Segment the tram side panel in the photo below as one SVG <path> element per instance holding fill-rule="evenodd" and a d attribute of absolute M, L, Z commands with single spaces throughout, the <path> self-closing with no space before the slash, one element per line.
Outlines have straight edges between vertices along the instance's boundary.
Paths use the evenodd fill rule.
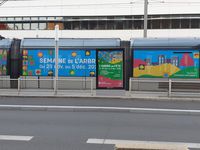
<path fill-rule="evenodd" d="M 135 49 L 133 52 L 133 77 L 140 78 L 183 78 L 194 79 L 199 78 L 199 50 L 187 49 L 189 50 L 181 49 L 177 49 L 179 50 L 174 49 L 170 50 L 158 49 L 150 49 L 152 50 L 146 49 Z"/>
<path fill-rule="evenodd" d="M 67 77 L 73 79 L 82 79 L 79 83 L 75 81 L 71 84 L 67 84 L 61 83 L 63 81 L 59 81 L 62 89 L 67 88 L 77 88 L 78 85 L 81 88 L 89 88 L 88 78 L 97 76 L 96 75 L 96 51 L 93 49 L 59 49 L 59 58 L 58 62 L 59 62 L 58 66 L 59 70 L 58 74 L 60 78 L 64 78 Z M 53 49 L 43 49 L 40 48 L 36 49 L 23 49 L 22 53 L 23 57 L 23 61 L 22 74 L 25 77 L 29 77 L 31 76 L 43 78 L 50 78 L 52 79 L 55 74 L 55 50 Z M 70 82 L 69 80 L 68 83 Z"/>

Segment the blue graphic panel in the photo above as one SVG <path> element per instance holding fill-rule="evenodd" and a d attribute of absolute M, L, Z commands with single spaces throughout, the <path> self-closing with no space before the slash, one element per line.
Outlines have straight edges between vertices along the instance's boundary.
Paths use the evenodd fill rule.
<path fill-rule="evenodd" d="M 59 52 L 59 62 L 58 66 L 59 70 L 59 76 L 68 76 L 81 77 L 85 77 L 96 76 L 96 51 L 94 50 L 85 50 L 81 49 L 71 50 L 66 50 L 60 49 Z M 42 50 L 36 49 L 32 49 L 30 50 L 23 50 L 23 68 L 22 68 L 24 77 L 25 76 L 54 76 L 55 68 L 55 51 L 53 50 L 46 50 L 48 49 Z"/>

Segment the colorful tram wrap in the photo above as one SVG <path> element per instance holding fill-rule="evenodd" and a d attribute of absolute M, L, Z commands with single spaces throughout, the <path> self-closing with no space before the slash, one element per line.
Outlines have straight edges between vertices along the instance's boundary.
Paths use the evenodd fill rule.
<path fill-rule="evenodd" d="M 195 79 L 200 79 L 199 69 L 200 71 L 200 38 L 149 38 L 141 39 L 134 38 L 129 41 L 122 41 L 118 38 L 112 39 L 80 39 L 59 39 L 59 58 L 58 63 L 59 70 L 58 75 L 61 77 L 88 78 L 92 78 L 96 79 L 96 88 L 101 89 L 129 89 L 129 79 L 133 77 L 136 78 L 172 78 Z M 0 40 L 0 76 L 10 76 L 11 79 L 17 79 L 21 76 L 27 77 L 32 76 L 45 78 L 50 76 L 54 76 L 55 70 L 55 40 L 52 38 L 26 38 L 21 40 L 17 39 L 6 39 Z M 17 83 L 11 82 L 12 87 L 17 87 Z"/>
<path fill-rule="evenodd" d="M 58 75 L 64 77 L 92 77 L 96 76 L 96 51 L 92 49 L 59 49 L 58 70 L 59 70 Z M 22 75 L 25 76 L 54 76 L 55 70 L 55 50 L 51 49 L 24 49 L 22 53 L 23 53 L 23 60 Z"/>
<path fill-rule="evenodd" d="M 179 49 L 177 50 L 171 49 L 173 50 L 165 50 L 159 49 L 155 50 L 141 49 L 140 50 L 136 49 L 133 52 L 133 77 L 140 78 L 192 78 L 199 78 L 199 50 L 183 50 Z"/>

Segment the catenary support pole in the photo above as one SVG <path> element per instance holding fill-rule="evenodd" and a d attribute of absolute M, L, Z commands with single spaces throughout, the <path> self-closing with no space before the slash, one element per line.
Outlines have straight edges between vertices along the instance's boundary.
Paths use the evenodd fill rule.
<path fill-rule="evenodd" d="M 146 38 L 147 38 L 147 34 L 148 20 L 148 0 L 144 0 L 144 33 L 143 37 Z"/>

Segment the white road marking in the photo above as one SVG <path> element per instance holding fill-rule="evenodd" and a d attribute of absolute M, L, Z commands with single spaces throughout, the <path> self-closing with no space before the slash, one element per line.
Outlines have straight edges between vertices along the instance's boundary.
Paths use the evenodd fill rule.
<path fill-rule="evenodd" d="M 167 142 L 151 141 L 139 141 L 123 140 L 107 139 L 88 139 L 86 143 L 91 144 L 110 144 L 114 145 L 119 144 L 139 144 L 143 143 L 152 144 L 160 144 L 167 145 L 165 144 L 172 145 L 188 146 L 186 147 L 190 148 L 194 148 L 199 149 L 200 147 L 200 143 L 193 143 L 177 142 Z"/>
<path fill-rule="evenodd" d="M 4 140 L 13 141 L 30 141 L 32 138 L 33 140 L 33 136 L 23 136 L 9 135 L 0 135 L 0 140 Z"/>
<path fill-rule="evenodd" d="M 76 110 L 99 110 L 122 111 L 139 112 L 163 112 L 180 113 L 200 113 L 200 110 L 196 110 L 180 109 L 169 109 L 151 108 L 141 108 L 123 107 L 105 107 L 87 106 L 51 106 L 45 105 L 47 106 L 41 105 L 0 105 L 0 110 L 1 108 L 12 109 L 12 108 L 19 109 L 46 109 L 44 110 L 53 109 L 57 109 Z"/>

